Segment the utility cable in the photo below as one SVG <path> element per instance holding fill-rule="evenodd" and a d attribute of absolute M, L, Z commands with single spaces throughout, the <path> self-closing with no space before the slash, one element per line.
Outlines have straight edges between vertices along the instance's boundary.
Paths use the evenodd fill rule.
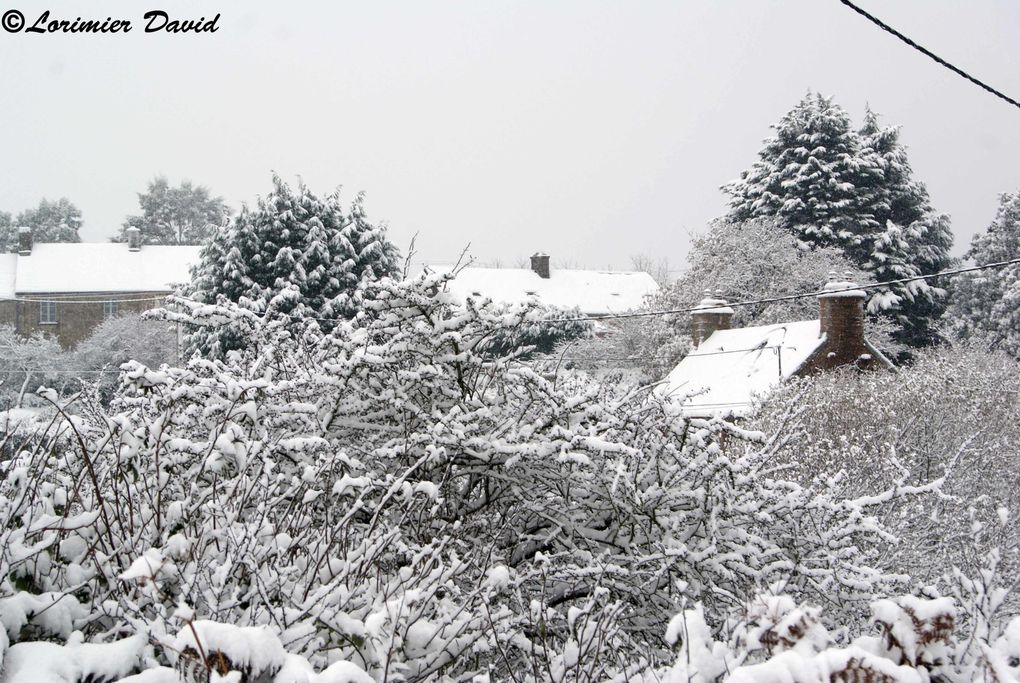
<path fill-rule="evenodd" d="M 849 0 L 840 0 L 840 2 L 867 19 L 885 31 L 896 37 L 918 51 L 927 56 L 939 64 L 995 96 L 1020 109 L 1020 102 L 1008 96 L 957 67 L 922 46 L 866 11 Z"/>

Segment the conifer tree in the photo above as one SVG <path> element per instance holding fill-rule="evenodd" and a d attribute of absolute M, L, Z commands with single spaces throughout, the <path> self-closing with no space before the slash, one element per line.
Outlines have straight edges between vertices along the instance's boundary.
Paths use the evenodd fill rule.
<path fill-rule="evenodd" d="M 386 239 L 385 228 L 370 224 L 365 214 L 360 194 L 345 213 L 338 192 L 320 199 L 302 183 L 295 191 L 274 174 L 274 189 L 252 209 L 245 207 L 227 227 L 217 230 L 203 249 L 200 263 L 193 269 L 191 286 L 184 293 L 197 301 L 210 304 L 222 300 L 236 302 L 259 315 L 282 314 L 289 320 L 312 319 L 321 329 L 332 329 L 335 320 L 354 317 L 367 283 L 397 273 L 398 249 Z M 214 357 L 245 344 L 229 327 L 200 331 L 189 338 L 189 349 Z"/>
<path fill-rule="evenodd" d="M 0 253 L 12 252 L 17 250 L 17 235 L 11 217 L 10 213 L 0 211 Z"/>
<path fill-rule="evenodd" d="M 954 278 L 952 288 L 953 294 L 948 316 L 953 327 L 962 337 L 983 336 L 989 338 L 992 343 L 1016 357 L 1020 357 L 1020 265 L 1016 264 L 999 269 L 963 273 Z M 1002 193 L 996 216 L 985 232 L 974 236 L 966 257 L 976 264 L 992 263 L 1020 258 L 1020 193 Z"/>
<path fill-rule="evenodd" d="M 775 125 L 776 136 L 766 140 L 758 161 L 737 180 L 724 186 L 724 191 L 731 195 L 729 219 L 737 222 L 760 217 L 774 217 L 803 241 L 814 246 L 837 246 L 849 252 L 860 246 L 860 234 L 874 225 L 860 226 L 860 198 L 857 191 L 858 177 L 859 145 L 848 114 L 828 98 L 809 93 Z"/>
<path fill-rule="evenodd" d="M 835 247 L 880 282 L 932 274 L 949 266 L 952 237 L 947 216 L 934 214 L 925 185 L 915 180 L 897 127 L 880 127 L 877 116 L 868 109 L 861 129 L 854 131 L 848 114 L 829 98 L 810 93 L 776 125 L 776 135 L 766 140 L 757 162 L 738 179 L 722 188 L 731 196 L 729 218 L 736 220 L 771 216 L 809 247 Z M 911 347 L 926 346 L 939 340 L 933 326 L 945 309 L 945 292 L 920 279 L 874 291 L 868 303 L 869 312 L 890 317 L 898 325 L 897 340 Z"/>

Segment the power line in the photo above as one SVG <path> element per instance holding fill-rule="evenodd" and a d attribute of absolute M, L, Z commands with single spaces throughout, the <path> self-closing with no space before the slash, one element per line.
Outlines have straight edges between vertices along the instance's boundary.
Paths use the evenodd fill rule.
<path fill-rule="evenodd" d="M 167 295 L 155 297 L 130 297 L 118 298 L 114 297 L 104 298 L 87 299 L 77 298 L 84 295 L 60 295 L 62 298 L 47 298 L 43 296 L 36 297 L 31 295 L 25 296 L 4 297 L 0 296 L 0 301 L 12 301 L 24 303 L 49 303 L 72 304 L 86 304 L 88 305 L 110 303 L 157 302 L 165 300 Z M 93 294 L 88 296 L 97 296 Z"/>
<path fill-rule="evenodd" d="M 9 369 L 7 370 L 0 370 L 0 373 L 7 374 L 25 374 L 36 375 L 71 374 L 77 375 L 82 374 L 118 374 L 126 371 L 110 369 L 106 370 L 88 369 L 61 369 L 57 370 L 35 369 Z"/>
<path fill-rule="evenodd" d="M 835 290 L 818 290 L 782 296 L 726 303 L 726 307 L 743 307 L 819 296 L 825 294 L 836 294 L 841 292 L 876 289 L 893 285 L 925 280 L 971 272 L 1003 267 L 1020 263 L 1020 258 L 955 269 L 946 270 L 932 274 L 915 276 L 849 287 Z M 700 305 L 695 307 L 626 313 L 585 316 L 573 318 L 553 318 L 531 321 L 527 321 L 531 324 L 542 324 L 625 319 L 682 314 L 706 309 Z M 156 297 L 112 299 L 80 300 L 33 298 L 16 297 L 0 299 L 34 303 L 51 301 L 57 303 L 96 304 L 114 301 L 121 302 L 144 302 L 162 301 L 172 295 Z M 277 312 L 276 315 L 296 319 L 307 319 L 328 322 L 345 322 L 349 319 L 286 314 Z"/>
<path fill-rule="evenodd" d="M 891 285 L 925 280 L 1006 266 L 1020 263 L 1020 257 L 1009 260 L 962 268 L 941 271 L 933 274 L 915 276 L 861 285 L 855 285 L 841 289 L 819 290 L 776 297 L 725 303 L 715 307 L 698 306 L 685 308 L 590 316 L 586 318 L 560 318 L 531 321 L 536 324 L 547 323 L 575 322 L 579 320 L 605 320 L 649 317 L 694 312 L 700 310 L 712 310 L 712 308 L 741 307 L 820 296 L 821 295 L 882 288 Z"/>
<path fill-rule="evenodd" d="M 965 273 L 1003 267 L 1020 263 L 1020 258 L 961 268 L 944 270 L 937 273 L 914 276 L 860 285 L 856 284 L 842 289 L 824 289 L 775 297 L 733 302 L 719 305 L 718 308 L 729 307 L 741 307 L 835 294 L 845 292 L 883 288 L 892 285 L 932 279 Z M 694 306 L 695 307 L 624 313 L 583 316 L 568 318 L 553 318 L 525 321 L 529 324 L 545 324 L 639 318 L 689 313 L 700 310 L 710 310 L 714 307 Z M 274 311 L 274 315 L 299 320 L 313 320 L 327 322 L 349 322 L 349 319 L 288 314 Z"/>
<path fill-rule="evenodd" d="M 848 0 L 839 0 L 843 4 L 908 45 L 950 70 L 988 92 L 1020 109 L 1020 102 L 1008 96 L 943 59 L 858 6 Z"/>

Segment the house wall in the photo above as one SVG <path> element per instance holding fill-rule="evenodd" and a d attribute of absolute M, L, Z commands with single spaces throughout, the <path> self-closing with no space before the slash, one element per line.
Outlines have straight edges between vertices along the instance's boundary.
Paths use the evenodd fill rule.
<path fill-rule="evenodd" d="M 104 319 L 104 300 L 118 300 L 117 314 L 136 313 L 159 307 L 167 292 L 118 292 L 114 293 L 65 293 L 47 294 L 43 293 L 21 294 L 16 302 L 0 302 L 0 323 L 14 324 L 18 333 L 27 336 L 37 332 L 55 336 L 63 349 L 71 349 L 87 337 Z M 37 300 L 56 301 L 56 323 L 41 323 L 40 304 Z M 148 299 L 145 301 L 124 301 L 124 299 Z"/>
<path fill-rule="evenodd" d="M 12 300 L 0 300 L 0 325 L 16 325 L 16 302 Z"/>

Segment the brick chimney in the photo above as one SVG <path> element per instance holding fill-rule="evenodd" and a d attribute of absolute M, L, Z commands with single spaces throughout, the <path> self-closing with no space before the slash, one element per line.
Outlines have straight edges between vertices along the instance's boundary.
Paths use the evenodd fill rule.
<path fill-rule="evenodd" d="M 549 255 L 541 252 L 538 252 L 530 257 L 531 269 L 543 279 L 550 279 L 550 259 Z"/>
<path fill-rule="evenodd" d="M 141 238 L 140 229 L 136 227 L 130 227 L 126 229 L 127 242 L 129 251 L 139 251 L 141 247 Z"/>
<path fill-rule="evenodd" d="M 717 291 L 714 297 L 710 291 L 706 289 L 704 297 L 692 313 L 692 336 L 695 349 L 699 347 L 715 330 L 726 330 L 731 328 L 731 319 L 733 311 L 721 297 L 721 291 Z"/>
<path fill-rule="evenodd" d="M 830 272 L 829 279 L 818 298 L 819 308 L 820 331 L 826 338 L 824 349 L 826 353 L 822 365 L 828 368 L 860 362 L 862 356 L 870 359 L 871 353 L 865 342 L 864 327 L 864 302 L 866 295 L 850 278 L 850 272 L 841 277 L 834 272 Z"/>
<path fill-rule="evenodd" d="M 18 255 L 27 256 L 31 254 L 33 247 L 33 235 L 31 227 L 23 226 L 18 228 Z"/>

